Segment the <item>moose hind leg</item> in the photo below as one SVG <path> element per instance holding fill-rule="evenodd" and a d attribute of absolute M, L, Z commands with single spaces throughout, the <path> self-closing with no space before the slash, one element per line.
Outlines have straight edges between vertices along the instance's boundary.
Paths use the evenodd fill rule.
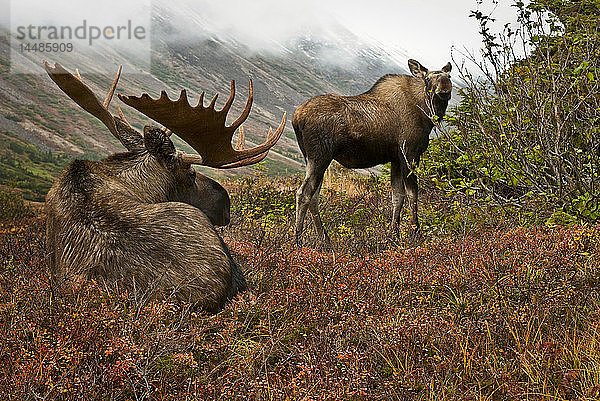
<path fill-rule="evenodd" d="M 405 181 L 404 181 L 406 173 L 399 162 L 391 162 L 391 177 L 392 199 L 392 204 L 393 210 L 391 227 L 394 234 L 399 235 L 399 227 L 402 208 L 404 204 L 406 196 Z"/>
<path fill-rule="evenodd" d="M 301 241 L 306 213 L 314 196 L 320 188 L 327 165 L 323 168 L 322 166 L 318 166 L 310 160 L 307 163 L 306 177 L 296 195 L 296 216 L 295 241 L 297 245 L 301 245 Z"/>
<path fill-rule="evenodd" d="M 329 236 L 324 228 L 322 220 L 319 213 L 319 196 L 322 184 L 322 178 L 321 181 L 311 200 L 309 204 L 309 210 L 312 216 L 314 225 L 320 240 L 328 247 L 332 244 L 331 243 Z"/>

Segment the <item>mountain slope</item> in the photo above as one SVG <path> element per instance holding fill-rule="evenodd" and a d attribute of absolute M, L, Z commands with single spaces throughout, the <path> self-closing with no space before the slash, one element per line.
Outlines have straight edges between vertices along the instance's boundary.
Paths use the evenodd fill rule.
<path fill-rule="evenodd" d="M 128 94 L 148 93 L 156 97 L 163 88 L 174 99 L 181 88 L 187 88 L 192 105 L 202 91 L 206 91 L 206 98 L 210 98 L 216 93 L 222 93 L 216 105 L 222 105 L 229 93 L 229 81 L 236 79 L 237 98 L 228 118 L 230 122 L 238 116 L 246 100 L 248 79 L 252 78 L 254 86 L 254 104 L 251 115 L 245 123 L 247 146 L 264 142 L 268 126 L 277 126 L 284 111 L 288 113 L 288 124 L 282 138 L 269 155 L 265 164 L 270 174 L 282 174 L 302 171 L 303 163 L 290 123 L 294 109 L 310 97 L 323 93 L 356 94 L 367 90 L 381 76 L 387 73 L 401 73 L 405 70 L 397 64 L 397 59 L 407 58 L 403 55 L 392 56 L 382 49 L 365 42 L 340 26 L 330 30 L 326 38 L 305 36 L 277 44 L 278 51 L 256 51 L 226 35 L 213 35 L 200 29 L 196 35 L 187 35 L 177 30 L 177 20 L 166 12 L 155 12 L 152 24 L 152 53 L 151 74 L 129 74 L 137 69 L 133 62 L 113 51 L 106 50 L 115 66 L 124 63 L 124 71 L 117 92 Z M 31 72 L 41 70 L 41 59 L 22 57 L 16 60 L 9 60 L 8 34 L 5 29 L 0 34 L 0 136 L 5 141 L 24 141 L 36 145 L 41 151 L 76 157 L 98 158 L 123 149 L 100 122 L 83 111 L 64 95 L 45 74 L 31 75 L 10 74 L 9 62 L 25 63 Z M 79 67 L 81 71 L 97 71 L 96 59 L 77 55 L 68 55 L 60 61 L 69 70 Z M 83 73 L 83 78 L 101 98 L 110 85 L 111 76 Z M 146 117 L 124 107 L 127 118 L 139 128 L 150 122 Z M 233 171 L 221 171 L 207 170 L 210 175 L 249 173 L 252 168 L 244 168 Z M 19 158 L 12 150 L 4 148 L 0 154 L 4 159 Z M 119 101 L 115 99 L 112 106 L 115 111 Z M 178 144 L 190 151 L 185 144 Z"/>

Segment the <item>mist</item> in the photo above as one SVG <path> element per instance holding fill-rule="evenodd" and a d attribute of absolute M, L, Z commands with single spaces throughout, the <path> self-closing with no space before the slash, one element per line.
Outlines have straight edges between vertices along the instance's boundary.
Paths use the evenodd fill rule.
<path fill-rule="evenodd" d="M 471 10 L 480 9 L 485 12 L 492 12 L 497 20 L 493 27 L 499 32 L 505 23 L 515 21 L 515 13 L 510 1 L 495 5 L 493 1 L 457 0 L 450 2 L 442 2 L 434 0 L 406 0 L 399 2 L 387 0 L 371 0 L 367 2 L 356 0 L 306 0 L 299 2 L 268 0 L 249 1 L 239 0 L 222 0 L 218 2 L 206 0 L 182 0 L 176 1 L 156 0 L 152 2 L 153 19 L 166 17 L 176 29 L 177 40 L 182 40 L 208 36 L 238 42 L 257 52 L 287 52 L 286 45 L 298 38 L 317 39 L 334 45 L 339 44 L 345 49 L 322 56 L 333 62 L 348 62 L 342 56 L 353 51 L 352 46 L 359 39 L 362 44 L 372 44 L 384 49 L 390 54 L 401 53 L 417 59 L 431 68 L 439 68 L 451 59 L 453 49 L 455 58 L 461 59 L 461 52 L 479 53 L 482 44 L 478 32 L 478 22 L 468 16 Z M 81 19 L 81 15 L 93 13 L 95 18 L 109 20 L 126 17 L 131 8 L 104 4 L 88 0 L 75 3 L 65 0 L 52 1 L 52 6 L 62 17 L 76 22 Z M 28 11 L 30 16 L 51 19 L 53 14 L 48 14 L 42 5 L 49 4 L 40 0 L 26 0 L 41 7 L 31 6 Z M 10 1 L 0 0 L 0 24 L 6 27 L 10 25 Z M 355 35 L 339 36 L 345 30 Z"/>
<path fill-rule="evenodd" d="M 341 27 L 355 35 L 363 43 L 369 43 L 382 47 L 391 54 L 398 52 L 409 55 L 434 68 L 439 68 L 451 59 L 452 51 L 460 61 L 462 53 L 478 54 L 482 46 L 478 32 L 479 28 L 478 22 L 469 16 L 471 10 L 479 10 L 492 14 L 496 21 L 490 28 L 499 32 L 506 23 L 516 23 L 516 14 L 509 1 L 496 4 L 492 1 L 458 0 L 451 2 L 441 2 L 434 0 L 406 0 L 399 2 L 384 0 L 359 1 L 355 0 L 340 0 L 289 2 L 266 0 L 251 2 L 236 0 L 225 0 L 218 2 L 203 0 L 185 0 L 174 3 L 163 0 L 153 2 L 154 9 L 167 11 L 174 18 L 178 30 L 187 38 L 210 35 L 225 40 L 232 39 L 247 46 L 253 51 L 285 52 L 285 44 L 299 37 L 317 39 L 334 44 L 341 41 L 351 45 L 353 37 L 340 37 Z M 332 55 L 331 59 L 336 61 L 336 55 Z"/>

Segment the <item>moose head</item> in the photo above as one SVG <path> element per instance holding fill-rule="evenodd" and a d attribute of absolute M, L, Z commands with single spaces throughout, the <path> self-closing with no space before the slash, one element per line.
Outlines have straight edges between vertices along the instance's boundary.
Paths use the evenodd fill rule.
<path fill-rule="evenodd" d="M 427 104 L 435 113 L 440 119 L 444 116 L 446 110 L 447 104 L 451 97 L 452 85 L 450 74 L 453 66 L 449 62 L 440 70 L 431 71 L 413 59 L 409 59 L 408 65 L 411 72 L 415 77 L 423 81 L 425 85 L 425 89 L 428 95 L 428 99 Z"/>
<path fill-rule="evenodd" d="M 146 152 L 163 161 L 162 166 L 169 169 L 168 174 L 172 181 L 167 186 L 153 191 L 143 191 L 141 198 L 150 202 L 149 194 L 159 194 L 168 200 L 188 203 L 202 210 L 215 225 L 228 225 L 230 201 L 226 190 L 215 181 L 195 171 L 191 165 L 195 164 L 224 169 L 239 167 L 259 162 L 267 156 L 269 150 L 279 139 L 285 125 L 285 114 L 279 127 L 275 133 L 270 129 L 266 143 L 251 149 L 244 150 L 244 134 L 241 128 L 235 150 L 231 144 L 233 134 L 249 116 L 253 100 L 253 90 L 252 81 L 249 82 L 249 96 L 242 114 L 229 126 L 225 126 L 225 120 L 235 98 L 235 82 L 231 80 L 231 93 L 223 108 L 218 111 L 214 109 L 218 95 L 213 98 L 208 107 L 203 106 L 204 91 L 200 96 L 198 103 L 195 107 L 190 106 L 185 89 L 181 91 L 179 99 L 172 101 L 163 90 L 159 99 L 153 99 L 146 93 L 138 97 L 117 95 L 123 102 L 148 116 L 168 129 L 161 129 L 151 126 L 145 126 L 143 135 L 133 128 L 126 120 L 120 108 L 118 110 L 119 116 L 113 116 L 108 110 L 120 77 L 121 71 L 120 67 L 104 102 L 101 103 L 88 86 L 84 84 L 77 70 L 75 77 L 57 63 L 52 67 L 44 60 L 46 71 L 59 88 L 81 107 L 102 121 L 112 134 L 131 152 Z M 174 132 L 200 154 L 189 154 L 176 150 L 169 137 Z M 144 185 L 156 185 L 156 181 L 146 180 Z"/>

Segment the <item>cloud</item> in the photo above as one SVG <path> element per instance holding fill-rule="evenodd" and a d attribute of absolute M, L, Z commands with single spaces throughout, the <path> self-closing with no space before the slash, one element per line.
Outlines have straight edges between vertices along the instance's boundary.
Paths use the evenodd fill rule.
<path fill-rule="evenodd" d="M 251 1 L 232 0 L 218 1 L 179 0 L 175 3 L 164 0 L 153 3 L 156 11 L 169 15 L 179 31 L 187 34 L 192 37 L 204 34 L 219 36 L 226 39 L 232 38 L 256 50 L 268 50 L 298 36 L 313 33 L 321 33 L 334 22 L 330 13 L 323 13 L 316 0 L 305 0 L 301 2 L 288 2 L 271 0 Z"/>
<path fill-rule="evenodd" d="M 209 1 L 205 0 L 182 0 L 172 3 L 164 0 L 153 3 L 166 10 L 178 20 L 177 26 L 191 38 L 203 32 L 226 39 L 231 38 L 256 50 L 275 50 L 288 40 L 298 37 L 317 37 L 321 39 L 336 38 L 336 27 L 342 25 L 360 37 L 362 42 L 378 43 L 391 52 L 404 49 L 412 56 L 435 68 L 440 67 L 450 59 L 451 47 L 477 53 L 481 47 L 477 21 L 468 17 L 471 10 L 481 9 L 486 12 L 492 11 L 498 20 L 494 28 L 499 31 L 505 22 L 515 22 L 515 14 L 508 1 L 495 4 L 491 1 L 457 0 L 450 2 L 441 2 L 437 0 L 405 0 L 401 1 L 383 0 L 305 0 L 300 2 L 267 0 L 248 1 L 234 0 Z"/>
<path fill-rule="evenodd" d="M 363 43 L 377 43 L 390 52 L 401 50 L 432 68 L 439 68 L 449 60 L 451 47 L 478 53 L 481 44 L 476 21 L 468 17 L 471 10 L 484 8 L 488 11 L 495 7 L 494 16 L 498 18 L 497 29 L 508 21 L 514 21 L 514 11 L 508 2 L 494 5 L 492 0 L 481 2 L 477 0 L 457 0 L 450 2 L 441 2 L 437 0 L 310 0 L 296 1 L 274 0 L 175 0 L 153 0 L 152 5 L 154 10 L 164 10 L 178 31 L 181 39 L 210 35 L 237 41 L 257 51 L 285 51 L 284 47 L 287 42 L 298 37 L 313 37 L 334 42 L 340 39 L 338 26 L 344 26 L 358 36 Z M 106 6 L 105 2 L 85 0 L 75 3 L 65 0 L 56 0 L 49 3 L 42 0 L 22 0 L 32 4 L 29 10 L 32 16 L 45 14 L 44 5 L 51 4 L 53 9 L 62 15 L 76 19 L 78 14 L 92 10 L 97 17 L 107 20 L 115 20 L 130 17 L 132 10 L 125 6 L 131 2 L 117 2 L 120 6 Z M 0 0 L 0 10 L 8 8 L 8 0 Z M 1 23 L 6 21 L 8 13 L 2 13 Z M 21 0 L 13 0 L 14 4 L 21 4 Z M 342 38 L 350 43 L 353 38 Z"/>

